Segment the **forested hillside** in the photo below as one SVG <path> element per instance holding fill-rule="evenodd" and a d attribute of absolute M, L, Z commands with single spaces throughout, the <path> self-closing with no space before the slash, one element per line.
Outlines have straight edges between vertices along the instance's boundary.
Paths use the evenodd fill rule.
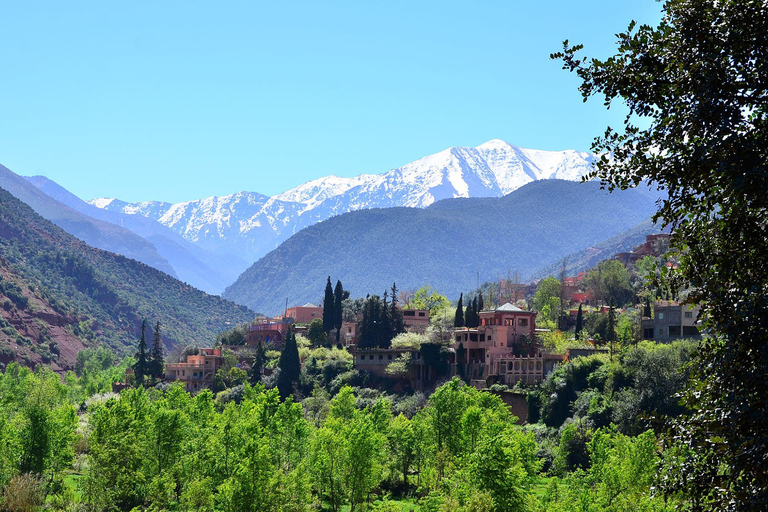
<path fill-rule="evenodd" d="M 655 210 L 656 193 L 647 190 L 635 189 L 609 195 L 595 183 L 577 183 L 558 180 L 532 182 L 501 198 L 450 199 L 438 202 L 426 209 L 406 208 L 375 209 L 344 214 L 302 230 L 244 272 L 239 279 L 224 292 L 224 297 L 271 314 L 284 307 L 286 297 L 291 305 L 318 300 L 316 283 L 325 281 L 327 275 L 337 275 L 354 296 L 382 292 L 396 282 L 401 289 L 413 289 L 428 284 L 455 300 L 461 291 L 474 288 L 477 281 L 492 280 L 517 269 L 525 279 L 545 265 L 561 261 L 565 255 L 600 242 L 647 219 Z"/>
<path fill-rule="evenodd" d="M 209 344 L 219 331 L 253 318 L 253 313 L 246 308 L 200 291 L 146 265 L 113 253 L 92 248 L 36 214 L 32 209 L 0 188 L 0 312 L 2 319 L 0 334 L 0 362 L 6 363 L 14 357 L 29 364 L 40 361 L 71 368 L 77 351 L 85 345 L 107 344 L 119 354 L 132 353 L 142 319 L 161 322 L 164 343 L 169 346 L 178 343 Z"/>

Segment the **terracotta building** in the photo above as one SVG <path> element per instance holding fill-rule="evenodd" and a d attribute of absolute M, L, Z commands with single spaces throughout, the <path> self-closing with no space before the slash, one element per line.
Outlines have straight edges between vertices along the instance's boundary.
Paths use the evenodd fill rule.
<path fill-rule="evenodd" d="M 323 311 L 323 307 L 315 305 L 311 303 L 308 303 L 302 306 L 295 306 L 286 310 L 286 317 L 292 318 L 294 323 L 304 323 L 309 324 L 316 318 L 322 319 Z"/>
<path fill-rule="evenodd" d="M 402 309 L 404 326 L 408 332 L 424 333 L 429 325 L 429 310 L 415 309 L 409 309 Z"/>
<path fill-rule="evenodd" d="M 165 376 L 166 380 L 182 382 L 188 392 L 191 392 L 211 387 L 213 383 L 215 374 L 222 365 L 223 359 L 220 349 L 206 348 L 200 348 L 198 355 L 191 356 L 187 356 L 186 362 L 182 362 L 174 364 L 166 364 L 166 369 Z"/>

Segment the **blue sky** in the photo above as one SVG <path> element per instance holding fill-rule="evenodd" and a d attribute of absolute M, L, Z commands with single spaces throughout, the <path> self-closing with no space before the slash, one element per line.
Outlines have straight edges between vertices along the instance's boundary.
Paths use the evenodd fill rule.
<path fill-rule="evenodd" d="M 620 124 L 622 109 L 605 110 L 598 98 L 583 105 L 576 79 L 549 58 L 565 38 L 584 44 L 587 56 L 606 57 L 615 50 L 615 33 L 624 30 L 631 19 L 652 24 L 659 20 L 660 4 L 650 0 L 442 2 L 329 2 L 311 1 L 259 2 L 143 1 L 121 2 L 0 2 L 0 163 L 21 175 L 43 174 L 83 198 L 116 197 L 130 201 L 155 199 L 175 202 L 247 190 L 272 195 L 323 175 L 351 176 L 362 173 L 380 173 L 451 146 L 474 146 L 496 137 L 526 148 L 588 150 L 593 137 L 610 124 Z"/>

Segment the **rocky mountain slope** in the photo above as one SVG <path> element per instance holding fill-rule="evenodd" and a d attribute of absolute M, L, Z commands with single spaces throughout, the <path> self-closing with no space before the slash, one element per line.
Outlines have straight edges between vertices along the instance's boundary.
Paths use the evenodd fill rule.
<path fill-rule="evenodd" d="M 542 151 L 519 148 L 500 140 L 493 140 L 474 148 L 453 147 L 382 174 L 364 175 L 348 178 L 330 176 L 314 180 L 272 197 L 253 192 L 240 192 L 228 196 L 214 197 L 175 204 L 153 201 L 130 203 L 111 198 L 93 199 L 91 204 L 110 211 L 142 215 L 160 222 L 188 240 L 210 251 L 235 255 L 253 262 L 302 229 L 339 214 L 365 209 L 403 206 L 423 208 L 443 199 L 462 197 L 501 197 L 530 182 L 545 179 L 579 180 L 590 168 L 593 158 L 591 154 L 575 151 Z"/>
<path fill-rule="evenodd" d="M 526 279 L 543 267 L 562 260 L 563 256 L 601 242 L 638 224 L 654 214 L 657 193 L 641 188 L 610 194 L 600 189 L 597 183 L 577 183 L 560 180 L 533 181 L 501 198 L 461 198 L 439 201 L 425 208 L 398 208 L 372 209 L 344 214 L 302 230 L 250 267 L 222 296 L 267 313 L 277 313 L 285 306 L 286 297 L 290 305 L 319 300 L 327 275 L 340 279 L 353 296 L 381 293 L 395 281 L 401 289 L 414 289 L 427 284 L 453 299 L 462 291 L 473 289 L 478 281 L 492 280 L 516 270 Z"/>
<path fill-rule="evenodd" d="M 33 209 L 40 215 L 93 247 L 117 253 L 144 263 L 175 277 L 176 273 L 170 264 L 151 243 L 134 233 L 117 225 L 84 215 L 47 195 L 22 177 L 17 175 L 0 164 L 0 186 Z"/>
<path fill-rule="evenodd" d="M 7 191 L 0 189 L 0 363 L 6 364 L 13 358 L 31 366 L 38 362 L 48 363 L 57 369 L 69 369 L 79 348 L 106 343 L 120 354 L 133 354 L 142 319 L 161 322 L 164 343 L 169 347 L 178 343 L 210 345 L 218 333 L 253 318 L 254 313 L 227 300 L 206 294 L 147 265 L 114 253 L 93 248 L 42 217 Z"/>

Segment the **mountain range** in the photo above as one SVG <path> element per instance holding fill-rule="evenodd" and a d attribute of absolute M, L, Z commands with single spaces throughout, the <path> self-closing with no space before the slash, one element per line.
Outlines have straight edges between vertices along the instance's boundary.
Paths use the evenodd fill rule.
<path fill-rule="evenodd" d="M 142 321 L 146 319 L 149 325 L 160 322 L 163 341 L 169 348 L 177 344 L 210 346 L 218 333 L 254 318 L 254 312 L 219 297 L 206 294 L 144 263 L 107 251 L 92 247 L 40 216 L 31 208 L 0 187 L 0 363 L 19 360 L 31 366 L 40 362 L 49 364 L 56 370 L 72 369 L 77 351 L 87 346 L 109 345 L 120 355 L 132 355 L 135 351 Z M 78 218 L 74 215 L 67 222 Z"/>
<path fill-rule="evenodd" d="M 158 201 L 128 203 L 115 198 L 100 198 L 89 201 L 93 205 L 112 212 L 140 215 L 159 222 L 195 245 L 215 254 L 224 254 L 240 259 L 241 263 L 229 262 L 231 274 L 236 275 L 291 236 L 309 226 L 343 213 L 371 208 L 412 207 L 424 208 L 442 199 L 464 197 L 501 197 L 530 182 L 545 179 L 580 180 L 591 168 L 594 158 L 591 154 L 572 150 L 562 151 L 543 151 L 520 148 L 499 140 L 493 140 L 476 147 L 453 147 L 382 174 L 364 174 L 349 178 L 329 176 L 313 180 L 283 193 L 270 197 L 254 192 L 240 192 L 230 195 L 172 204 Z"/>
<path fill-rule="evenodd" d="M 525 280 L 544 266 L 560 263 L 565 255 L 602 242 L 647 220 L 656 210 L 657 192 L 642 187 L 608 194 L 595 182 L 580 183 L 551 179 L 532 182 L 500 198 L 458 198 L 439 201 L 425 208 L 394 208 L 362 210 L 337 216 L 302 230 L 251 266 L 224 292 L 223 297 L 266 313 L 279 313 L 286 304 L 299 304 L 320 299 L 328 275 L 341 281 L 354 297 L 383 293 L 395 281 L 400 289 L 413 289 L 428 284 L 451 299 L 458 299 L 460 293 L 474 289 L 478 282 L 497 279 L 516 269 Z M 657 231 L 651 223 L 638 227 L 639 236 Z"/>

